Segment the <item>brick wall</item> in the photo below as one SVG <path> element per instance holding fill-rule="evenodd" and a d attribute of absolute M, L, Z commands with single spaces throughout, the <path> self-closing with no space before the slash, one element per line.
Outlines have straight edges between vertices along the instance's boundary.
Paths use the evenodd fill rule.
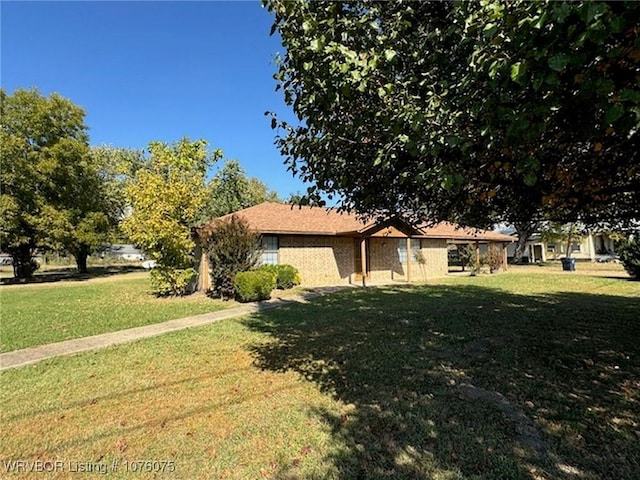
<path fill-rule="evenodd" d="M 299 270 L 303 285 L 326 285 L 355 282 L 355 254 L 354 239 L 344 237 L 279 235 L 279 264 L 292 264 Z M 397 238 L 369 238 L 369 281 L 406 281 L 407 264 L 399 262 Z M 448 271 L 447 254 L 447 244 L 445 240 L 431 239 L 422 239 L 421 244 L 421 251 L 425 261 L 424 265 L 411 261 L 411 281 L 423 281 L 427 279 L 446 275 Z"/>
<path fill-rule="evenodd" d="M 299 270 L 303 285 L 329 285 L 349 282 L 354 271 L 354 252 L 353 239 L 341 237 L 321 236 L 303 236 L 285 235 L 279 237 L 279 264 L 292 264 Z"/>
<path fill-rule="evenodd" d="M 398 251 L 398 241 L 406 242 L 406 239 L 388 238 L 371 238 L 370 243 L 370 279 L 375 282 L 392 280 L 407 281 L 407 262 L 400 262 Z M 411 269 L 410 274 L 411 281 L 423 281 L 427 279 L 446 275 L 448 271 L 447 248 L 446 240 L 432 239 L 421 239 L 421 250 L 425 263 L 410 262 Z"/>

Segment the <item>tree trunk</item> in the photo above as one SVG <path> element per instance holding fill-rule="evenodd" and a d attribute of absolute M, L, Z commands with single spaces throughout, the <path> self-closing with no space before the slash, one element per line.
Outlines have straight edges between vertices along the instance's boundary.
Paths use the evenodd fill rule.
<path fill-rule="evenodd" d="M 37 264 L 33 258 L 33 250 L 30 245 L 21 245 L 11 252 L 14 276 L 17 279 L 30 279 L 33 277 L 33 273 L 37 270 Z"/>
<path fill-rule="evenodd" d="M 89 248 L 82 244 L 74 255 L 76 261 L 77 267 L 78 272 L 83 274 L 88 273 L 87 266 L 87 258 L 89 254 Z"/>
<path fill-rule="evenodd" d="M 518 238 L 516 245 L 513 262 L 517 264 L 521 264 L 522 262 L 527 242 L 529 238 L 535 231 L 538 227 L 538 222 L 518 222 L 514 224 Z"/>

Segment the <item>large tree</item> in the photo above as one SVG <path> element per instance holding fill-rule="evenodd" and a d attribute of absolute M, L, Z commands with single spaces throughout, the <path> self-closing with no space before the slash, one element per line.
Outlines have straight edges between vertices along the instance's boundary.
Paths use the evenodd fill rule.
<path fill-rule="evenodd" d="M 640 147 L 638 129 L 640 122 L 640 4 L 633 2 L 608 3 L 598 2 L 295 2 L 271 0 L 264 3 L 275 16 L 274 31 L 278 31 L 286 50 L 275 76 L 286 101 L 302 122 L 294 127 L 273 117 L 272 125 L 281 131 L 276 141 L 291 170 L 313 185 L 308 193 L 338 195 L 343 208 L 381 215 L 412 211 L 418 218 L 455 220 L 465 224 L 484 225 L 500 221 L 535 222 L 543 218 L 561 220 L 612 218 L 627 219 L 637 216 L 640 199 Z"/>
<path fill-rule="evenodd" d="M 207 200 L 201 216 L 203 221 L 222 216 L 232 212 L 268 201 L 275 202 L 280 202 L 277 192 L 269 189 L 266 184 L 254 177 L 248 177 L 237 160 L 227 160 L 210 182 Z"/>
<path fill-rule="evenodd" d="M 33 257 L 37 249 L 45 250 L 62 248 L 75 256 L 80 271 L 86 271 L 86 257 L 97 245 L 115 221 L 111 211 L 113 205 L 105 196 L 104 170 L 90 153 L 84 119 L 85 111 L 55 92 L 47 98 L 35 89 L 27 90 L 17 89 L 12 96 L 1 90 L 1 127 L 0 132 L 3 152 L 2 165 L 1 236 L 2 248 L 13 256 L 15 277 L 30 278 L 36 267 Z"/>
<path fill-rule="evenodd" d="M 149 157 L 144 165 L 138 167 L 127 188 L 127 198 L 131 208 L 131 214 L 123 221 L 123 229 L 132 241 L 138 245 L 159 264 L 153 272 L 153 286 L 158 294 L 184 294 L 191 279 L 197 273 L 193 270 L 194 260 L 193 256 L 195 245 L 191 230 L 197 223 L 207 196 L 206 173 L 208 166 L 221 157 L 223 153 L 218 149 L 210 153 L 207 149 L 207 142 L 203 140 L 191 141 L 186 137 L 172 145 L 153 141 L 149 146 Z"/>

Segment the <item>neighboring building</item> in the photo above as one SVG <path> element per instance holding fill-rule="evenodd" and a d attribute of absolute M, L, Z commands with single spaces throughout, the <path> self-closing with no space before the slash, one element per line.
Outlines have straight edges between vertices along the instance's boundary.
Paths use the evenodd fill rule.
<path fill-rule="evenodd" d="M 140 261 L 144 260 L 144 255 L 142 251 L 134 245 L 130 244 L 113 244 L 105 249 L 101 256 L 108 256 L 113 257 L 124 260 L 131 261 Z"/>
<path fill-rule="evenodd" d="M 570 256 L 580 260 L 603 261 L 608 261 L 615 258 L 615 243 L 611 235 L 606 232 L 593 232 L 583 236 L 577 237 L 570 246 L 571 251 Z M 544 262 L 552 260 L 557 260 L 567 256 L 567 248 L 566 241 L 543 241 L 540 234 L 536 233 L 529 238 L 526 244 L 524 255 L 525 263 L 529 263 Z M 509 259 L 513 258 L 515 251 L 515 245 L 511 244 L 507 248 Z"/>
<path fill-rule="evenodd" d="M 220 218 L 236 215 L 246 221 L 252 229 L 261 234 L 263 247 L 262 263 L 273 264 L 290 264 L 298 268 L 304 285 L 321 285 L 394 281 L 420 281 L 448 274 L 448 245 L 458 243 L 475 243 L 479 250 L 481 244 L 498 244 L 504 253 L 504 264 L 506 268 L 506 245 L 516 238 L 490 231 L 464 229 L 445 223 L 430 227 L 413 227 L 400 219 L 384 222 L 363 222 L 354 215 L 339 213 L 333 209 L 274 203 L 263 203 Z M 204 254 L 200 272 L 209 271 Z"/>

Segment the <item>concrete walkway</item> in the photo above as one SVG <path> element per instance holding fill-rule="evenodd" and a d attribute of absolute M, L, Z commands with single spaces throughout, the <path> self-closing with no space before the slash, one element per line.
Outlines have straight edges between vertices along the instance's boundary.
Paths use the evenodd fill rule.
<path fill-rule="evenodd" d="M 0 371 L 32 364 L 55 357 L 75 354 L 130 342 L 137 340 L 151 337 L 174 331 L 211 324 L 226 319 L 235 318 L 270 309 L 294 303 L 303 303 L 310 299 L 343 290 L 352 286 L 326 287 L 313 289 L 301 295 L 283 298 L 276 298 L 262 302 L 244 305 L 224 310 L 177 319 L 155 324 L 54 343 L 26 348 L 0 354 Z"/>

